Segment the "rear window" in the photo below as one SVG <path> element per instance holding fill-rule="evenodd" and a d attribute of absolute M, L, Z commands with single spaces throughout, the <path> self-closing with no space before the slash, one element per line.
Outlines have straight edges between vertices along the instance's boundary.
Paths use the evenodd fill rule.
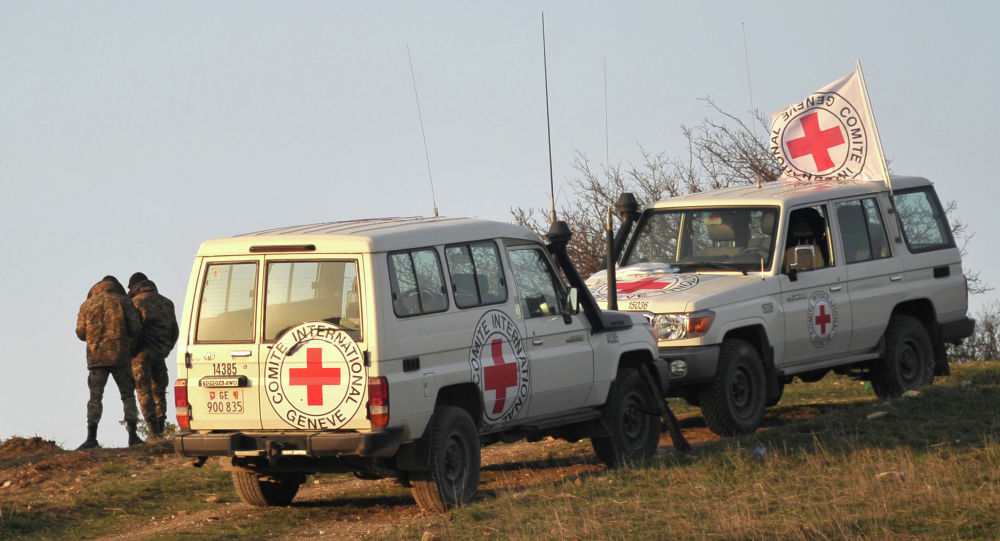
<path fill-rule="evenodd" d="M 894 200 L 907 246 L 913 253 L 954 247 L 954 242 L 946 216 L 935 193 L 931 187 L 894 192 Z"/>
<path fill-rule="evenodd" d="M 196 333 L 196 342 L 249 342 L 253 340 L 253 308 L 255 303 L 257 276 L 257 264 L 252 262 L 246 263 L 221 263 L 208 265 L 205 273 L 198 313 L 198 323 Z"/>
<path fill-rule="evenodd" d="M 276 340 L 286 329 L 307 321 L 326 321 L 340 326 L 357 341 L 362 340 L 357 263 L 353 261 L 311 261 L 273 262 L 268 264 L 264 319 L 264 341 Z"/>

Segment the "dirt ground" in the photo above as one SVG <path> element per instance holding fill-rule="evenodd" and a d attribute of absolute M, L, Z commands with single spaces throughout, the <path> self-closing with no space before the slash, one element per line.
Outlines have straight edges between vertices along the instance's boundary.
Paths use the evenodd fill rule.
<path fill-rule="evenodd" d="M 15 501 L 27 491 L 61 497 L 80 489 L 87 476 L 109 461 L 126 464 L 133 468 L 155 468 L 159 470 L 190 467 L 190 460 L 174 454 L 171 441 L 160 441 L 131 448 L 94 449 L 85 451 L 64 450 L 54 443 L 37 437 L 31 438 L 12 437 L 0 444 L 0 500 Z M 396 481 L 389 479 L 371 481 L 342 476 L 318 480 L 309 478 L 291 505 L 336 508 L 338 501 L 349 500 L 364 507 L 364 514 L 357 513 L 358 505 L 346 506 L 342 514 L 334 513 L 329 528 L 317 529 L 313 526 L 304 531 L 287 531 L 285 539 L 311 538 L 332 540 L 355 539 L 363 535 L 387 531 L 419 522 L 426 515 L 409 496 L 399 497 L 366 498 L 374 486 L 392 486 Z M 601 472 L 606 468 L 596 458 L 586 440 L 576 444 L 548 439 L 543 441 L 490 446 L 483 448 L 482 470 L 478 498 L 486 499 L 505 494 L 522 492 L 534 486 L 555 483 Z M 117 541 L 138 540 L 179 530 L 201 530 L 254 515 L 254 508 L 239 502 L 219 501 L 207 509 L 157 518 L 130 528 L 127 532 L 103 538 Z M 697 416 L 681 417 L 684 434 L 693 445 L 719 439 L 705 428 L 701 418 Z M 669 436 L 665 433 L 660 443 L 660 452 L 668 452 L 671 445 Z"/>

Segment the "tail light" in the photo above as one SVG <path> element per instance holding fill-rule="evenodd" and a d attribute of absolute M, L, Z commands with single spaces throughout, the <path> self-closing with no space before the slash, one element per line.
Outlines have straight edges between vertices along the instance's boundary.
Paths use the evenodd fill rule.
<path fill-rule="evenodd" d="M 190 430 L 190 407 L 188 401 L 188 396 L 187 379 L 177 379 L 174 385 L 174 392 L 176 416 L 179 428 L 185 430 Z"/>
<path fill-rule="evenodd" d="M 389 393 L 387 381 L 386 377 L 377 377 L 369 380 L 368 393 L 369 397 L 368 404 L 368 414 L 372 427 L 379 428 L 383 428 L 387 426 L 389 418 Z"/>

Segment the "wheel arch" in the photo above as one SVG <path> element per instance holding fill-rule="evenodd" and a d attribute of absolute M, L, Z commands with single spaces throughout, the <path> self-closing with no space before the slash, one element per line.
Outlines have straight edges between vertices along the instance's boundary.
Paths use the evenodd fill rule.
<path fill-rule="evenodd" d="M 655 359 L 654 355 L 649 351 L 644 349 L 634 349 L 626 351 L 620 353 L 615 373 L 620 375 L 624 369 L 632 369 L 639 370 L 639 366 L 643 363 Z"/>
<path fill-rule="evenodd" d="M 762 361 L 767 385 L 767 395 L 769 401 L 781 395 L 781 388 L 779 379 L 780 375 L 775 368 L 774 357 L 774 349 L 769 340 L 765 327 L 761 324 L 753 324 L 727 330 L 723 339 L 741 339 L 752 345 L 757 351 Z"/>
<path fill-rule="evenodd" d="M 906 315 L 916 318 L 924 326 L 931 340 L 933 350 L 932 354 L 935 367 L 935 374 L 940 375 L 946 375 L 948 365 L 947 350 L 942 339 L 935 307 L 931 300 L 924 298 L 902 302 L 894 308 L 890 318 L 901 315 Z"/>
<path fill-rule="evenodd" d="M 435 409 L 444 406 L 454 406 L 465 410 L 473 420 L 477 427 L 481 426 L 484 408 L 485 408 L 482 394 L 478 386 L 471 382 L 467 382 L 448 386 L 441 388 L 438 392 L 435 403 Z"/>
<path fill-rule="evenodd" d="M 923 298 L 905 301 L 895 306 L 890 317 L 902 315 L 908 315 L 917 319 L 921 322 L 931 335 L 933 340 L 937 317 L 935 307 L 929 299 Z"/>

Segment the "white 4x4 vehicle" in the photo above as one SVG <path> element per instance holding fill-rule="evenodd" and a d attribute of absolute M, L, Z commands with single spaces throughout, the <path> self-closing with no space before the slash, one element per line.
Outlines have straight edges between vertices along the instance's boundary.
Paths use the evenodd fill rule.
<path fill-rule="evenodd" d="M 598 456 L 610 465 L 645 458 L 655 453 L 661 429 L 651 384 L 664 389 L 667 363 L 655 359 L 657 344 L 643 315 L 601 311 L 564 253 L 568 235 L 551 234 L 547 246 L 528 228 L 474 219 L 407 218 L 329 223 L 279 229 L 204 242 L 196 255 L 184 307 L 175 400 L 180 432 L 174 448 L 200 465 L 210 456 L 221 457 L 243 501 L 254 505 L 288 504 L 308 473 L 352 471 L 362 478 L 395 477 L 412 485 L 414 497 L 423 508 L 439 510 L 469 501 L 478 485 L 481 444 L 552 435 L 572 440 L 590 436 Z"/>
<path fill-rule="evenodd" d="M 762 419 L 765 408 L 779 401 L 784 385 L 794 377 L 815 382 L 831 370 L 870 380 L 878 397 L 890 397 L 932 382 L 935 375 L 947 374 L 946 343 L 959 341 L 972 333 L 974 322 L 967 317 L 967 285 L 950 227 L 931 183 L 924 178 L 892 178 L 893 192 L 881 182 L 816 183 L 781 180 L 758 187 L 746 186 L 688 195 L 660 202 L 643 212 L 625 248 L 616 275 L 618 308 L 647 315 L 658 337 L 660 358 L 669 363 L 670 393 L 700 407 L 710 429 L 724 436 L 754 432 Z M 607 302 L 608 287 L 604 272 L 593 275 L 587 282 L 597 300 Z"/>

